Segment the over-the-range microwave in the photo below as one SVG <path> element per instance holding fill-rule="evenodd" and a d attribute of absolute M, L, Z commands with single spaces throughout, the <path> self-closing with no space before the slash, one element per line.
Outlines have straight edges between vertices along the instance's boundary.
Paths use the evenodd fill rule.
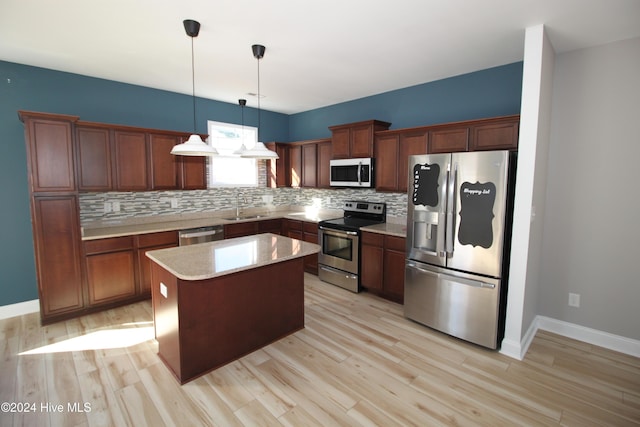
<path fill-rule="evenodd" d="M 337 187 L 347 187 L 370 188 L 374 186 L 374 158 L 351 158 L 349 159 L 342 159 L 330 160 L 330 186 Z"/>

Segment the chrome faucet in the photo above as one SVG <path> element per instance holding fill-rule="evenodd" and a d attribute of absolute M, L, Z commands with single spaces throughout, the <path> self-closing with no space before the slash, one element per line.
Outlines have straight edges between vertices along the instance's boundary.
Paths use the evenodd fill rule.
<path fill-rule="evenodd" d="M 247 201 L 246 196 L 245 197 L 244 193 L 237 192 L 236 195 L 236 218 L 239 218 L 240 216 L 240 198 L 242 198 L 244 204 L 245 203 L 246 205 Z"/>

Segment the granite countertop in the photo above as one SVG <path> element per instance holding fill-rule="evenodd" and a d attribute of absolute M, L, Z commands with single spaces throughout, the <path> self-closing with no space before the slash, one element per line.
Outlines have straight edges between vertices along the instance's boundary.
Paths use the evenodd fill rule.
<path fill-rule="evenodd" d="M 390 235 L 398 237 L 406 238 L 406 223 L 397 223 L 387 222 L 385 223 L 377 224 L 369 226 L 364 227 L 360 230 L 368 232 Z"/>
<path fill-rule="evenodd" d="M 261 234 L 193 245 L 149 251 L 146 256 L 167 270 L 179 279 L 190 281 L 209 279 L 233 273 L 292 259 L 314 254 L 319 252 L 319 245 L 270 233 Z"/>
<path fill-rule="evenodd" d="M 96 226 L 85 226 L 82 230 L 82 241 L 159 232 L 181 230 L 202 227 L 283 218 L 317 223 L 322 220 L 335 218 L 341 215 L 334 211 L 287 211 L 262 213 L 243 212 L 247 217 L 243 219 L 235 220 L 224 219 L 235 215 L 231 214 L 222 215 L 218 213 L 209 216 L 175 217 L 164 219 L 156 217 L 138 218 L 134 220 L 110 221 L 105 221 Z"/>

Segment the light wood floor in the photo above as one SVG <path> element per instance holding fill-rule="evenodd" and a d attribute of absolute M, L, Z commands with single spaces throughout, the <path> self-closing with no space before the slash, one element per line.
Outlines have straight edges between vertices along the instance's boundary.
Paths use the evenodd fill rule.
<path fill-rule="evenodd" d="M 41 328 L 37 314 L 33 314 L 0 321 L 0 402 L 13 402 L 14 412 L 0 412 L 0 426 L 22 425 L 45 426 L 145 426 L 273 426 L 322 426 L 471 425 L 504 426 L 563 425 L 585 426 L 600 425 L 623 426 L 640 424 L 640 359 L 539 331 L 524 361 L 517 361 L 440 334 L 405 319 L 400 306 L 364 293 L 356 295 L 317 280 L 314 276 L 306 275 L 306 325 L 305 329 L 181 387 L 157 357 L 149 301 Z"/>

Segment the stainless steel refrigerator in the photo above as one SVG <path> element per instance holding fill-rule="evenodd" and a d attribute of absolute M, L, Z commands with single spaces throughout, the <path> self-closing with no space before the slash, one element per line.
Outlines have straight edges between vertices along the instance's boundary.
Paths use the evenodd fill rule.
<path fill-rule="evenodd" d="M 497 349 L 504 334 L 504 322 L 510 240 L 515 154 L 505 151 L 488 151 L 410 156 L 409 161 L 407 227 L 407 256 L 405 274 L 404 312 L 406 317 L 445 333 L 493 349 Z"/>

